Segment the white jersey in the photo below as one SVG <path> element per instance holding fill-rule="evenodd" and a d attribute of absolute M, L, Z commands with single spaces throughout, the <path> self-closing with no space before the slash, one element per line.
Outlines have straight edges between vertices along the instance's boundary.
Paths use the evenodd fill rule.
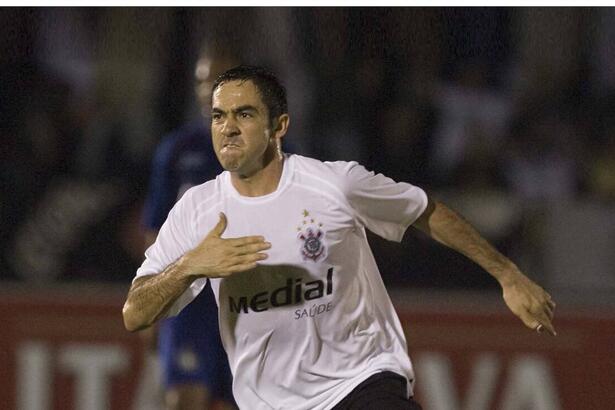
<path fill-rule="evenodd" d="M 234 189 L 229 172 L 223 172 L 216 179 L 190 189 L 172 209 L 155 242 L 146 252 L 146 259 L 137 272 L 137 276 L 157 274 L 199 243 L 219 221 L 219 213 L 224 211 L 229 222 L 223 236 L 228 238 L 262 234 L 272 245 L 267 258 L 256 269 L 221 279 L 210 279 L 219 308 L 220 333 L 234 378 L 233 393 L 241 409 L 329 409 L 346 396 L 360 383 L 375 373 L 387 370 L 406 376 L 411 393 L 414 376 L 401 326 L 385 288 L 367 241 L 365 228 L 389 240 L 401 241 L 405 231 L 427 207 L 427 197 L 423 190 L 407 183 L 397 183 L 381 174 L 375 175 L 355 162 L 325 162 L 290 154 L 285 161 L 282 176 L 276 191 L 260 197 L 243 197 Z M 169 314 L 176 315 L 204 288 L 207 279 L 197 279 L 171 307 Z"/>

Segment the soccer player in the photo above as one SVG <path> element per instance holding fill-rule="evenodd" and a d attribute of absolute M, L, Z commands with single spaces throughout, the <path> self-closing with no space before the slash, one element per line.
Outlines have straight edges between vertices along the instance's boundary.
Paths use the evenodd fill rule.
<path fill-rule="evenodd" d="M 205 410 L 211 408 L 215 400 L 220 403 L 219 408 L 234 408 L 231 387 L 232 379 L 225 351 L 222 346 L 218 329 L 217 307 L 211 290 L 208 285 L 190 305 L 177 316 L 162 321 L 158 330 L 158 346 L 166 409 L 194 409 Z M 145 204 L 143 218 L 146 229 L 146 243 L 149 247 L 154 241 L 170 209 L 186 190 L 215 177 L 221 170 L 213 150 L 209 129 L 201 118 L 187 124 L 163 138 L 155 154 L 147 199 Z M 221 73 L 235 64 L 233 58 L 203 51 L 197 61 L 195 72 L 195 89 L 200 107 L 210 107 L 212 81 Z"/>
<path fill-rule="evenodd" d="M 211 129 L 214 149 L 224 171 L 216 179 L 188 190 L 168 216 L 129 290 L 123 312 L 126 329 L 133 331 L 148 326 L 163 317 L 176 315 L 210 283 L 218 303 L 221 335 L 233 375 L 233 392 L 240 409 L 420 409 L 412 397 L 414 374 L 401 327 L 366 240 L 366 228 L 389 240 L 400 241 L 410 225 L 477 262 L 501 284 L 506 305 L 530 328 L 555 334 L 552 322 L 554 304 L 549 295 L 483 239 L 471 226 L 446 206 L 428 197 L 422 189 L 366 170 L 355 162 L 323 162 L 302 156 L 282 154 L 281 142 L 290 124 L 284 89 L 273 74 L 259 67 L 239 66 L 222 74 L 213 85 Z"/>

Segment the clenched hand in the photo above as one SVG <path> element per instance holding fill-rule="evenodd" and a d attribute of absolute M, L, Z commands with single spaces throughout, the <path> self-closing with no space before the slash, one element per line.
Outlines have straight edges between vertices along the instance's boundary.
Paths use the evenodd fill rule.
<path fill-rule="evenodd" d="M 191 276 L 215 278 L 229 276 L 235 273 L 246 271 L 255 268 L 258 262 L 267 258 L 267 254 L 261 252 L 271 247 L 270 243 L 265 241 L 262 236 L 249 236 L 237 238 L 220 238 L 227 226 L 227 220 L 224 213 L 220 213 L 219 221 L 198 246 L 184 255 L 179 261 L 182 270 L 186 272 Z"/>
<path fill-rule="evenodd" d="M 546 330 L 552 335 L 557 335 L 552 322 L 555 305 L 551 297 L 547 292 L 524 275 L 520 273 L 514 275 L 515 279 L 502 286 L 503 292 L 503 297 L 510 310 L 522 320 L 527 327 L 539 331 Z"/>

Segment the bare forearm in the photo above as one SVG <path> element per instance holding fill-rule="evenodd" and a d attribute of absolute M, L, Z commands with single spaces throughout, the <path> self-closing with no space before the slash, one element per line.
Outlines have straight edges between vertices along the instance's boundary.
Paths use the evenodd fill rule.
<path fill-rule="evenodd" d="M 132 285 L 123 309 L 124 326 L 130 331 L 138 330 L 149 326 L 162 317 L 172 305 L 190 285 L 195 279 L 204 277 L 211 278 L 224 277 L 256 268 L 258 262 L 267 258 L 267 254 L 261 252 L 271 247 L 270 243 L 264 241 L 264 237 L 256 236 L 223 239 L 221 236 L 226 228 L 227 221 L 225 215 L 221 212 L 219 222 L 195 248 L 187 252 L 174 263 L 168 266 L 162 273 L 137 279 Z"/>
<path fill-rule="evenodd" d="M 162 317 L 179 296 L 188 288 L 194 279 L 183 273 L 177 263 L 173 263 L 160 274 L 140 278 L 134 282 L 129 291 L 128 296 L 123 308 L 123 315 L 125 327 L 130 331 L 134 331 L 142 329 L 151 325 Z"/>
<path fill-rule="evenodd" d="M 557 335 L 552 322 L 555 305 L 550 295 L 521 272 L 514 263 L 499 252 L 484 239 L 473 227 L 460 216 L 444 205 L 430 199 L 427 209 L 419 219 L 415 222 L 414 226 L 441 243 L 463 254 L 478 264 L 498 280 L 502 287 L 504 300 L 513 313 L 519 317 L 528 328 L 540 331 L 545 330 L 551 334 Z"/>
<path fill-rule="evenodd" d="M 492 275 L 503 285 L 510 280 L 512 272 L 519 272 L 515 264 L 498 251 L 475 230 L 471 225 L 455 212 L 443 204 L 436 201 L 430 202 L 429 206 L 424 215 L 415 223 L 415 227 L 426 233 L 439 242 L 461 253 L 476 263 Z"/>

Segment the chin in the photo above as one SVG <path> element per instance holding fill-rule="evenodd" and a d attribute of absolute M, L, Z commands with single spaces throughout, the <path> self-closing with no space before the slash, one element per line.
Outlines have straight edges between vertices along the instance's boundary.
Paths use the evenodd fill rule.
<path fill-rule="evenodd" d="M 241 165 L 241 161 L 239 157 L 235 155 L 226 155 L 222 154 L 224 155 L 218 155 L 218 159 L 222 167 L 223 168 L 228 171 L 234 171 L 238 169 Z"/>
<path fill-rule="evenodd" d="M 239 167 L 235 164 L 222 164 L 222 168 L 226 171 L 228 171 L 232 172 L 237 170 L 238 168 Z"/>
<path fill-rule="evenodd" d="M 221 162 L 222 167 L 227 171 L 231 171 L 231 172 L 239 170 L 241 165 L 239 161 L 223 161 L 225 162 Z"/>

